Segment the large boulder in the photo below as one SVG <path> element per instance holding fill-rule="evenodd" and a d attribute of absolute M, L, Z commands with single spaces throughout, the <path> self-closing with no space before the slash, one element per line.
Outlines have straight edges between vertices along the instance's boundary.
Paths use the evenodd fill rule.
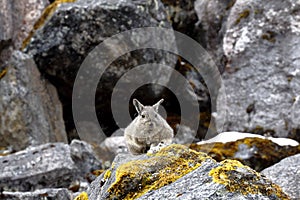
<path fill-rule="evenodd" d="M 95 84 L 100 80 L 96 95 L 96 110 L 100 123 L 104 130 L 110 134 L 118 128 L 126 126 L 131 120 L 128 120 L 118 125 L 114 122 L 111 110 L 111 103 L 110 99 L 114 88 L 120 77 L 137 65 L 156 62 L 165 63 L 173 67 L 176 61 L 173 56 L 159 50 L 148 49 L 126 52 L 130 45 L 136 45 L 145 38 L 145 35 L 141 35 L 131 38 L 129 44 L 124 40 L 115 41 L 97 54 L 88 54 L 97 46 L 106 39 L 114 35 L 130 29 L 144 27 L 171 27 L 167 20 L 161 1 L 144 0 L 134 1 L 130 0 L 122 1 L 101 1 L 95 0 L 89 1 L 83 0 L 79 0 L 73 3 L 65 3 L 58 6 L 53 14 L 47 17 L 43 24 L 40 24 L 40 29 L 36 30 L 25 49 L 24 50 L 33 56 L 40 70 L 57 88 L 64 105 L 64 117 L 68 130 L 72 130 L 74 126 L 71 111 L 72 88 L 78 71 L 82 63 L 87 56 L 91 55 L 90 63 L 85 63 L 92 68 L 84 71 L 92 76 L 87 79 L 86 85 Z M 154 71 L 146 70 L 144 74 L 154 77 L 156 76 L 165 83 L 169 80 L 170 74 L 157 67 Z M 116 59 L 105 72 L 100 79 L 100 72 L 105 69 L 102 64 L 101 53 L 105 53 L 105 58 L 112 58 L 116 55 L 125 50 L 124 54 Z M 159 95 L 162 90 L 162 87 L 146 87 L 141 96 L 146 99 L 153 99 Z M 170 38 L 158 39 L 160 45 L 165 46 L 169 46 L 173 44 L 172 35 Z M 120 101 L 128 96 L 128 86 L 118 91 L 121 96 Z M 119 110 L 126 109 L 128 113 L 128 106 L 118 103 L 115 109 Z M 105 138 L 103 137 L 97 138 L 93 135 L 88 137 L 96 143 Z M 87 111 L 94 109 L 84 104 L 81 109 Z M 152 39 L 146 42 L 150 44 L 154 43 Z M 89 95 L 83 95 L 85 99 Z M 90 124 L 86 128 L 90 129 Z"/>
<path fill-rule="evenodd" d="M 299 67 L 300 41 L 299 17 L 300 3 L 292 0 L 282 1 L 259 1 L 251 0 L 249 1 L 237 0 L 231 9 L 227 20 L 226 31 L 223 41 L 223 48 L 227 61 L 226 71 L 223 75 L 224 83 L 226 87 L 227 103 L 226 108 L 227 112 L 224 130 L 232 130 L 244 132 L 249 132 L 272 135 L 279 137 L 290 137 L 299 140 L 299 128 L 300 126 L 297 115 L 300 109 L 299 105 L 300 79 Z"/>
<path fill-rule="evenodd" d="M 62 116 L 62 107 L 58 97 L 56 89 L 48 82 L 42 79 L 40 74 L 33 60 L 29 56 L 18 51 L 15 51 L 10 62 L 7 74 L 0 80 L 0 108 L 1 112 L 0 119 L 0 146 L 5 147 L 10 147 L 14 151 L 23 149 L 31 145 L 37 145 L 52 142 L 67 142 L 67 137 Z"/>
<path fill-rule="evenodd" d="M 273 182 L 279 185 L 285 193 L 289 195 L 292 199 L 299 199 L 300 197 L 299 183 L 300 181 L 300 171 L 299 167 L 300 163 L 300 154 L 296 154 L 298 155 L 291 156 L 284 159 L 278 163 L 260 172 Z"/>
<path fill-rule="evenodd" d="M 282 192 L 280 188 L 250 168 L 243 165 L 238 161 L 228 160 L 218 163 L 204 153 L 196 152 L 182 145 L 171 145 L 164 148 L 156 154 L 143 155 L 139 156 L 119 155 L 115 160 L 111 168 L 93 182 L 87 192 L 90 200 L 100 199 L 171 199 L 253 199 L 288 199 L 288 196 Z"/>

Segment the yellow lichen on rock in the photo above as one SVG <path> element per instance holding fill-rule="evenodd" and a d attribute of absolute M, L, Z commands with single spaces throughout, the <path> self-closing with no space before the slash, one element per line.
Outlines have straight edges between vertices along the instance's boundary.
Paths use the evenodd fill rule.
<path fill-rule="evenodd" d="M 262 183 L 260 180 L 262 179 L 261 175 L 249 167 L 242 164 L 238 161 L 234 160 L 225 160 L 219 163 L 222 164 L 215 168 L 210 171 L 209 175 L 212 176 L 214 182 L 225 185 L 227 190 L 231 192 L 236 192 L 244 194 L 242 195 L 253 194 L 261 194 L 267 196 L 275 195 L 281 199 L 289 199 L 289 197 L 282 191 L 280 187 L 274 184 L 267 180 L 266 179 L 267 183 Z"/>
<path fill-rule="evenodd" d="M 56 0 L 46 8 L 43 12 L 41 16 L 36 22 L 33 27 L 33 28 L 25 40 L 23 41 L 21 49 L 22 50 L 27 46 L 36 30 L 40 28 L 41 26 L 45 24 L 46 20 L 50 19 L 49 18 L 54 12 L 60 4 L 65 3 L 72 3 L 76 1 L 77 0 Z"/>
<path fill-rule="evenodd" d="M 86 192 L 83 192 L 79 194 L 74 200 L 89 200 L 88 195 Z"/>
<path fill-rule="evenodd" d="M 5 76 L 7 72 L 7 68 L 3 67 L 0 67 L 0 79 L 4 77 Z"/>
<path fill-rule="evenodd" d="M 199 152 L 194 151 L 185 146 L 181 145 L 171 145 L 164 148 L 157 153 L 151 155 L 148 159 L 142 160 L 136 160 L 125 163 L 119 166 L 116 171 L 116 179 L 114 183 L 109 187 L 108 191 L 110 194 L 112 200 L 114 197 L 124 199 L 132 199 L 137 198 L 151 190 L 155 190 L 166 185 L 171 183 L 175 181 L 181 177 L 194 170 L 200 166 L 202 162 L 208 158 L 207 154 Z"/>

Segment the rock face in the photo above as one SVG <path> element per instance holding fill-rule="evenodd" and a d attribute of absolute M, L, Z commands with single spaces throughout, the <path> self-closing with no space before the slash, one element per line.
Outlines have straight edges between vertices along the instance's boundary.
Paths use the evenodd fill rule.
<path fill-rule="evenodd" d="M 234 5 L 235 0 L 216 0 L 212 1 L 208 0 L 196 0 L 194 4 L 194 8 L 198 18 L 198 24 L 201 28 L 203 33 L 202 43 L 204 47 L 213 57 L 215 62 L 218 67 L 220 72 L 224 72 L 226 57 L 224 57 L 223 43 L 223 39 L 226 32 L 226 27 L 228 16 L 230 13 L 230 8 Z"/>
<path fill-rule="evenodd" d="M 14 0 L 2 0 L 0 3 L 0 37 L 0 66 L 4 64 L 9 59 L 13 49 L 17 50 L 17 49 L 21 48 L 22 42 L 27 36 L 33 27 L 34 23 L 41 15 L 43 10 L 49 3 L 47 0 L 26 0 L 22 1 Z"/>
<path fill-rule="evenodd" d="M 284 159 L 278 163 L 260 172 L 273 182 L 279 185 L 285 193 L 289 195 L 292 199 L 299 199 L 300 197 L 299 185 L 300 179 L 300 171 L 299 167 L 300 163 L 300 154 L 298 154 Z"/>
<path fill-rule="evenodd" d="M 89 199 L 131 199 L 135 198 L 140 199 L 221 199 L 289 199 L 287 195 L 276 185 L 272 183 L 250 168 L 241 164 L 238 161 L 228 160 L 218 163 L 203 153 L 198 153 L 181 145 L 172 145 L 162 149 L 162 150 L 155 154 L 136 156 L 121 155 L 114 160 L 114 165 L 101 176 L 94 181 L 88 191 Z"/>
<path fill-rule="evenodd" d="M 33 60 L 29 56 L 18 51 L 14 51 L 7 73 L 0 81 L 0 108 L 1 112 L 0 119 L 0 146 L 5 147 L 9 146 L 14 150 L 20 150 L 25 148 L 30 145 L 36 145 L 51 142 L 68 142 L 62 117 L 62 108 L 55 88 L 45 80 L 41 80 L 40 74 Z"/>
<path fill-rule="evenodd" d="M 276 1 L 263 2 L 254 0 L 248 1 L 237 0 L 231 9 L 227 20 L 226 29 L 226 33 L 223 40 L 223 50 L 228 61 L 224 75 L 227 98 L 227 114 L 224 130 L 232 130 L 274 135 L 278 137 L 290 137 L 300 140 L 297 134 L 299 131 L 299 121 L 296 122 L 298 112 L 300 108 L 298 102 L 299 98 L 300 78 L 299 66 L 300 62 L 299 56 L 300 52 L 300 30 L 299 26 L 300 20 L 299 15 L 300 3 L 290 0 L 282 2 Z"/>
<path fill-rule="evenodd" d="M 32 147 L 7 156 L 0 157 L 1 168 L 0 179 L 0 189 L 6 191 L 32 191 L 36 189 L 56 187 L 68 188 L 74 180 L 86 182 L 88 181 L 84 180 L 85 175 L 96 169 L 101 169 L 101 162 L 98 161 L 91 150 L 91 146 L 82 141 L 73 141 L 71 146 L 61 143 L 54 143 L 46 144 L 36 147 Z"/>
<path fill-rule="evenodd" d="M 57 86 L 60 97 L 63 101 L 66 124 L 68 129 L 72 129 L 71 107 L 72 89 L 77 72 L 84 59 L 93 49 L 107 38 L 120 32 L 135 28 L 152 26 L 159 27 L 170 27 L 160 1 L 149 0 L 130 1 L 132 0 L 120 1 L 101 1 L 95 0 L 91 1 L 79 0 L 73 3 L 69 3 L 61 4 L 40 29 L 36 31 L 25 50 L 27 52 L 33 56 L 41 72 Z M 146 63 L 150 63 L 157 62 L 161 63 L 174 64 L 173 56 L 168 55 L 160 51 L 148 50 L 142 50 L 140 51 L 128 52 L 114 61 L 101 78 L 96 96 L 96 101 L 98 117 L 102 127 L 111 133 L 118 127 L 114 123 L 110 107 L 110 99 L 112 91 L 119 78 L 135 66 Z M 114 48 L 106 51 L 107 57 L 112 57 L 123 48 L 127 49 L 129 44 L 121 43 L 125 41 L 116 41 Z M 152 87 L 142 94 L 146 98 L 152 98 L 162 90 L 156 87 Z M 170 74 L 158 69 L 154 72 L 167 82 L 170 76 Z M 89 64 L 99 71 L 105 67 L 98 63 L 99 54 L 95 56 L 94 63 Z M 120 89 L 121 98 L 128 95 L 128 89 Z M 165 44 L 169 46 L 171 40 L 160 40 L 160 44 Z M 142 38 L 135 38 L 131 42 L 135 44 Z M 144 73 L 151 75 L 152 72 L 146 71 Z M 89 110 L 92 108 L 87 107 L 82 110 Z M 125 127 L 129 121 L 120 126 Z M 124 109 L 124 104 L 119 109 Z M 94 75 L 94 72 L 89 72 Z"/>

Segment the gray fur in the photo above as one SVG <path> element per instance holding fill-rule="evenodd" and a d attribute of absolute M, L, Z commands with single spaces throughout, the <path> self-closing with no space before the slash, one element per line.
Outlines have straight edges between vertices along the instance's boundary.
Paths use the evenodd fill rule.
<path fill-rule="evenodd" d="M 160 115 L 158 112 L 159 105 L 163 102 L 163 98 L 158 102 L 152 106 L 145 106 L 141 104 L 138 100 L 134 99 L 133 103 L 138 113 L 138 115 L 128 126 L 124 131 L 125 138 L 128 148 L 131 153 L 135 155 L 139 154 L 146 153 L 147 149 L 151 149 L 151 152 L 159 150 L 159 148 L 156 147 L 160 147 L 168 145 L 172 143 L 173 134 L 173 130 L 168 124 Z"/>

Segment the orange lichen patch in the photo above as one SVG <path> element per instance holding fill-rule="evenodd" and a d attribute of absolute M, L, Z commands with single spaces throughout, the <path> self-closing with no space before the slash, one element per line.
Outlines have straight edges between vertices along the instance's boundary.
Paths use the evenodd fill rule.
<path fill-rule="evenodd" d="M 22 44 L 21 50 L 22 50 L 29 44 L 30 40 L 36 31 L 38 29 L 45 24 L 45 23 L 54 12 L 60 4 L 65 3 L 72 3 L 76 1 L 77 0 L 56 0 L 46 8 L 43 12 L 41 16 L 34 25 L 33 29 L 30 31 L 29 35 L 25 39 Z"/>
<path fill-rule="evenodd" d="M 282 159 L 286 157 L 294 155 L 300 152 L 300 146 L 293 147 L 291 146 L 281 146 L 271 141 L 266 139 L 256 138 L 245 138 L 232 142 L 222 143 L 220 142 L 204 144 L 191 144 L 190 148 L 197 151 L 204 152 L 219 162 L 226 159 L 233 159 L 238 160 L 244 164 L 247 165 L 256 170 L 259 171 L 274 164 L 278 162 Z M 241 159 L 235 156 L 238 152 L 241 145 L 245 146 L 249 149 L 255 149 L 252 155 L 247 159 Z"/>
<path fill-rule="evenodd" d="M 0 80 L 2 78 L 6 75 L 7 71 L 7 67 L 5 66 L 0 66 Z"/>
<path fill-rule="evenodd" d="M 151 154 L 148 159 L 144 160 L 136 160 L 128 162 L 119 166 L 116 171 L 116 179 L 114 183 L 109 187 L 108 191 L 110 195 L 109 199 L 132 199 L 137 198 L 141 196 L 147 192 L 151 190 L 155 190 L 166 185 L 171 183 L 175 181 L 186 174 L 194 170 L 200 166 L 203 161 L 209 158 L 206 154 L 194 151 L 182 145 L 171 145 L 164 148 L 155 154 Z"/>
<path fill-rule="evenodd" d="M 105 170 L 101 169 L 100 170 L 96 170 L 92 171 L 92 173 L 93 175 L 98 176 L 102 174 Z"/>
<path fill-rule="evenodd" d="M 74 200 L 89 200 L 88 195 L 86 192 L 83 192 L 79 194 Z"/>
<path fill-rule="evenodd" d="M 225 185 L 227 190 L 231 192 L 238 192 L 244 195 L 251 194 L 261 194 L 265 196 L 275 196 L 281 199 L 290 199 L 282 190 L 279 186 L 272 183 L 268 180 L 261 177 L 261 175 L 247 166 L 242 165 L 239 161 L 233 160 L 225 160 L 220 163 L 221 165 L 217 167 L 212 169 L 209 173 L 210 176 L 212 176 L 214 182 Z"/>

